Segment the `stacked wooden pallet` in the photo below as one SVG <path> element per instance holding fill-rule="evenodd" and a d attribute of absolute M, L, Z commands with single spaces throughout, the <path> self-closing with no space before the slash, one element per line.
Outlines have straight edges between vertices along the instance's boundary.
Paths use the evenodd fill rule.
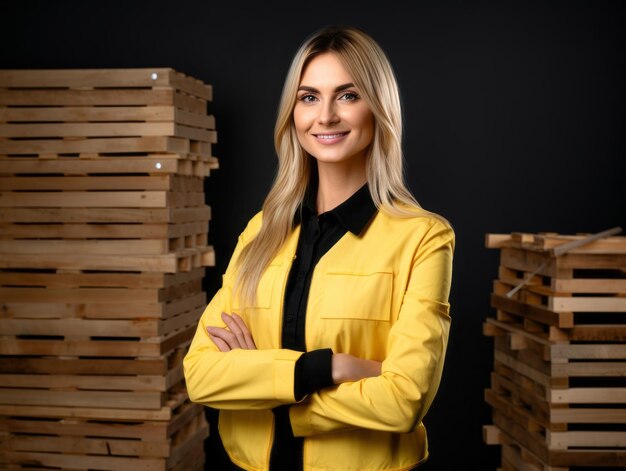
<path fill-rule="evenodd" d="M 4 469 L 41 468 L 135 470 L 204 469 L 203 442 L 209 432 L 202 408 L 188 401 L 181 364 L 207 300 L 202 285 L 205 267 L 213 265 L 214 257 L 207 235 L 211 209 L 205 205 L 204 178 L 218 164 L 210 148 L 216 140 L 214 118 L 206 113 L 212 90 L 209 85 L 171 69 L 100 69 L 92 70 L 0 70 L 0 430 L 0 466 Z"/>
<path fill-rule="evenodd" d="M 508 235 L 492 234 L 487 235 L 487 247 L 500 249 L 499 277 L 494 283 L 491 304 L 498 314 L 484 323 L 484 334 L 494 337 L 494 370 L 491 376 L 491 387 L 485 390 L 485 400 L 491 406 L 493 425 L 483 427 L 485 442 L 502 446 L 502 470 L 563 471 L 585 467 L 597 469 L 626 466 L 626 307 L 626 237 L 611 237 L 597 240 L 559 256 L 554 255 L 554 248 L 584 237 L 553 234 L 513 234 Z"/>

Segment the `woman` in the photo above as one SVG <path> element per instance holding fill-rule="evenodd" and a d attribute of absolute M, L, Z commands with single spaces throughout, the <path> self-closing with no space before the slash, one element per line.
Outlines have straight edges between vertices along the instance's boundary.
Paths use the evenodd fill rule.
<path fill-rule="evenodd" d="M 234 465 L 247 470 L 405 470 L 415 468 L 428 457 L 426 435 L 422 420 L 439 386 L 450 323 L 448 300 L 455 233 L 445 219 L 420 208 L 403 182 L 401 139 L 401 110 L 397 82 L 384 52 L 368 35 L 352 27 L 327 27 L 308 38 L 295 55 L 283 89 L 275 131 L 275 145 L 279 160 L 278 174 L 260 212 L 251 219 L 241 235 L 223 279 L 223 284 L 204 312 L 184 364 L 187 387 L 192 401 L 220 409 L 219 434 Z"/>

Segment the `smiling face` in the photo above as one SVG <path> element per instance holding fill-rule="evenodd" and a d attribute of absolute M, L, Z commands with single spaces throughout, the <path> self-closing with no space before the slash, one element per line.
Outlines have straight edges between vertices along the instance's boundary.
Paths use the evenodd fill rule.
<path fill-rule="evenodd" d="M 297 94 L 296 104 L 293 111 L 294 122 L 298 139 L 302 147 L 317 160 L 318 165 L 331 164 L 345 164 L 365 167 L 365 160 L 368 147 L 372 141 L 374 130 L 374 118 L 369 106 L 362 98 L 352 79 L 336 55 L 332 53 L 322 53 L 311 60 L 303 71 Z"/>

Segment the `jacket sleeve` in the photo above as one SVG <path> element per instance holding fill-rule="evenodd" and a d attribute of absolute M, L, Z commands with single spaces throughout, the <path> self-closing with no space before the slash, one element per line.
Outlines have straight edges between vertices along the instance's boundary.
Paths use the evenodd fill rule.
<path fill-rule="evenodd" d="M 197 329 L 189 350 L 184 359 L 183 364 L 187 389 L 191 401 L 220 409 L 270 409 L 286 403 L 294 403 L 294 373 L 295 363 L 303 353 L 285 349 L 251 350 L 235 349 L 228 352 L 220 352 L 208 335 L 206 326 L 226 327 L 221 318 L 221 312 L 230 313 L 232 291 L 234 278 L 234 265 L 247 239 L 249 225 L 240 237 L 223 278 L 222 286 L 209 303 L 200 319 Z"/>
<path fill-rule="evenodd" d="M 410 276 L 397 320 L 390 330 L 387 356 L 383 362 L 380 376 L 343 384 L 311 394 L 304 402 L 291 406 L 290 415 L 294 436 L 308 436 L 360 428 L 400 433 L 410 432 L 418 426 L 426 413 L 437 391 L 441 378 L 450 325 L 448 298 L 451 284 L 452 260 L 454 248 L 454 231 L 446 224 L 437 221 L 427 233 L 414 254 Z"/>

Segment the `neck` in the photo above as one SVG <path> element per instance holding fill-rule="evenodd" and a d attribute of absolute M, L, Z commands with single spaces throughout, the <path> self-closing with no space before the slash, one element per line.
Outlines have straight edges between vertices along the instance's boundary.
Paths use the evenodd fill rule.
<path fill-rule="evenodd" d="M 317 197 L 317 213 L 320 214 L 333 209 L 345 201 L 367 182 L 364 160 L 355 162 L 345 162 L 340 164 L 334 163 L 322 163 L 318 162 L 318 173 L 319 179 Z"/>

